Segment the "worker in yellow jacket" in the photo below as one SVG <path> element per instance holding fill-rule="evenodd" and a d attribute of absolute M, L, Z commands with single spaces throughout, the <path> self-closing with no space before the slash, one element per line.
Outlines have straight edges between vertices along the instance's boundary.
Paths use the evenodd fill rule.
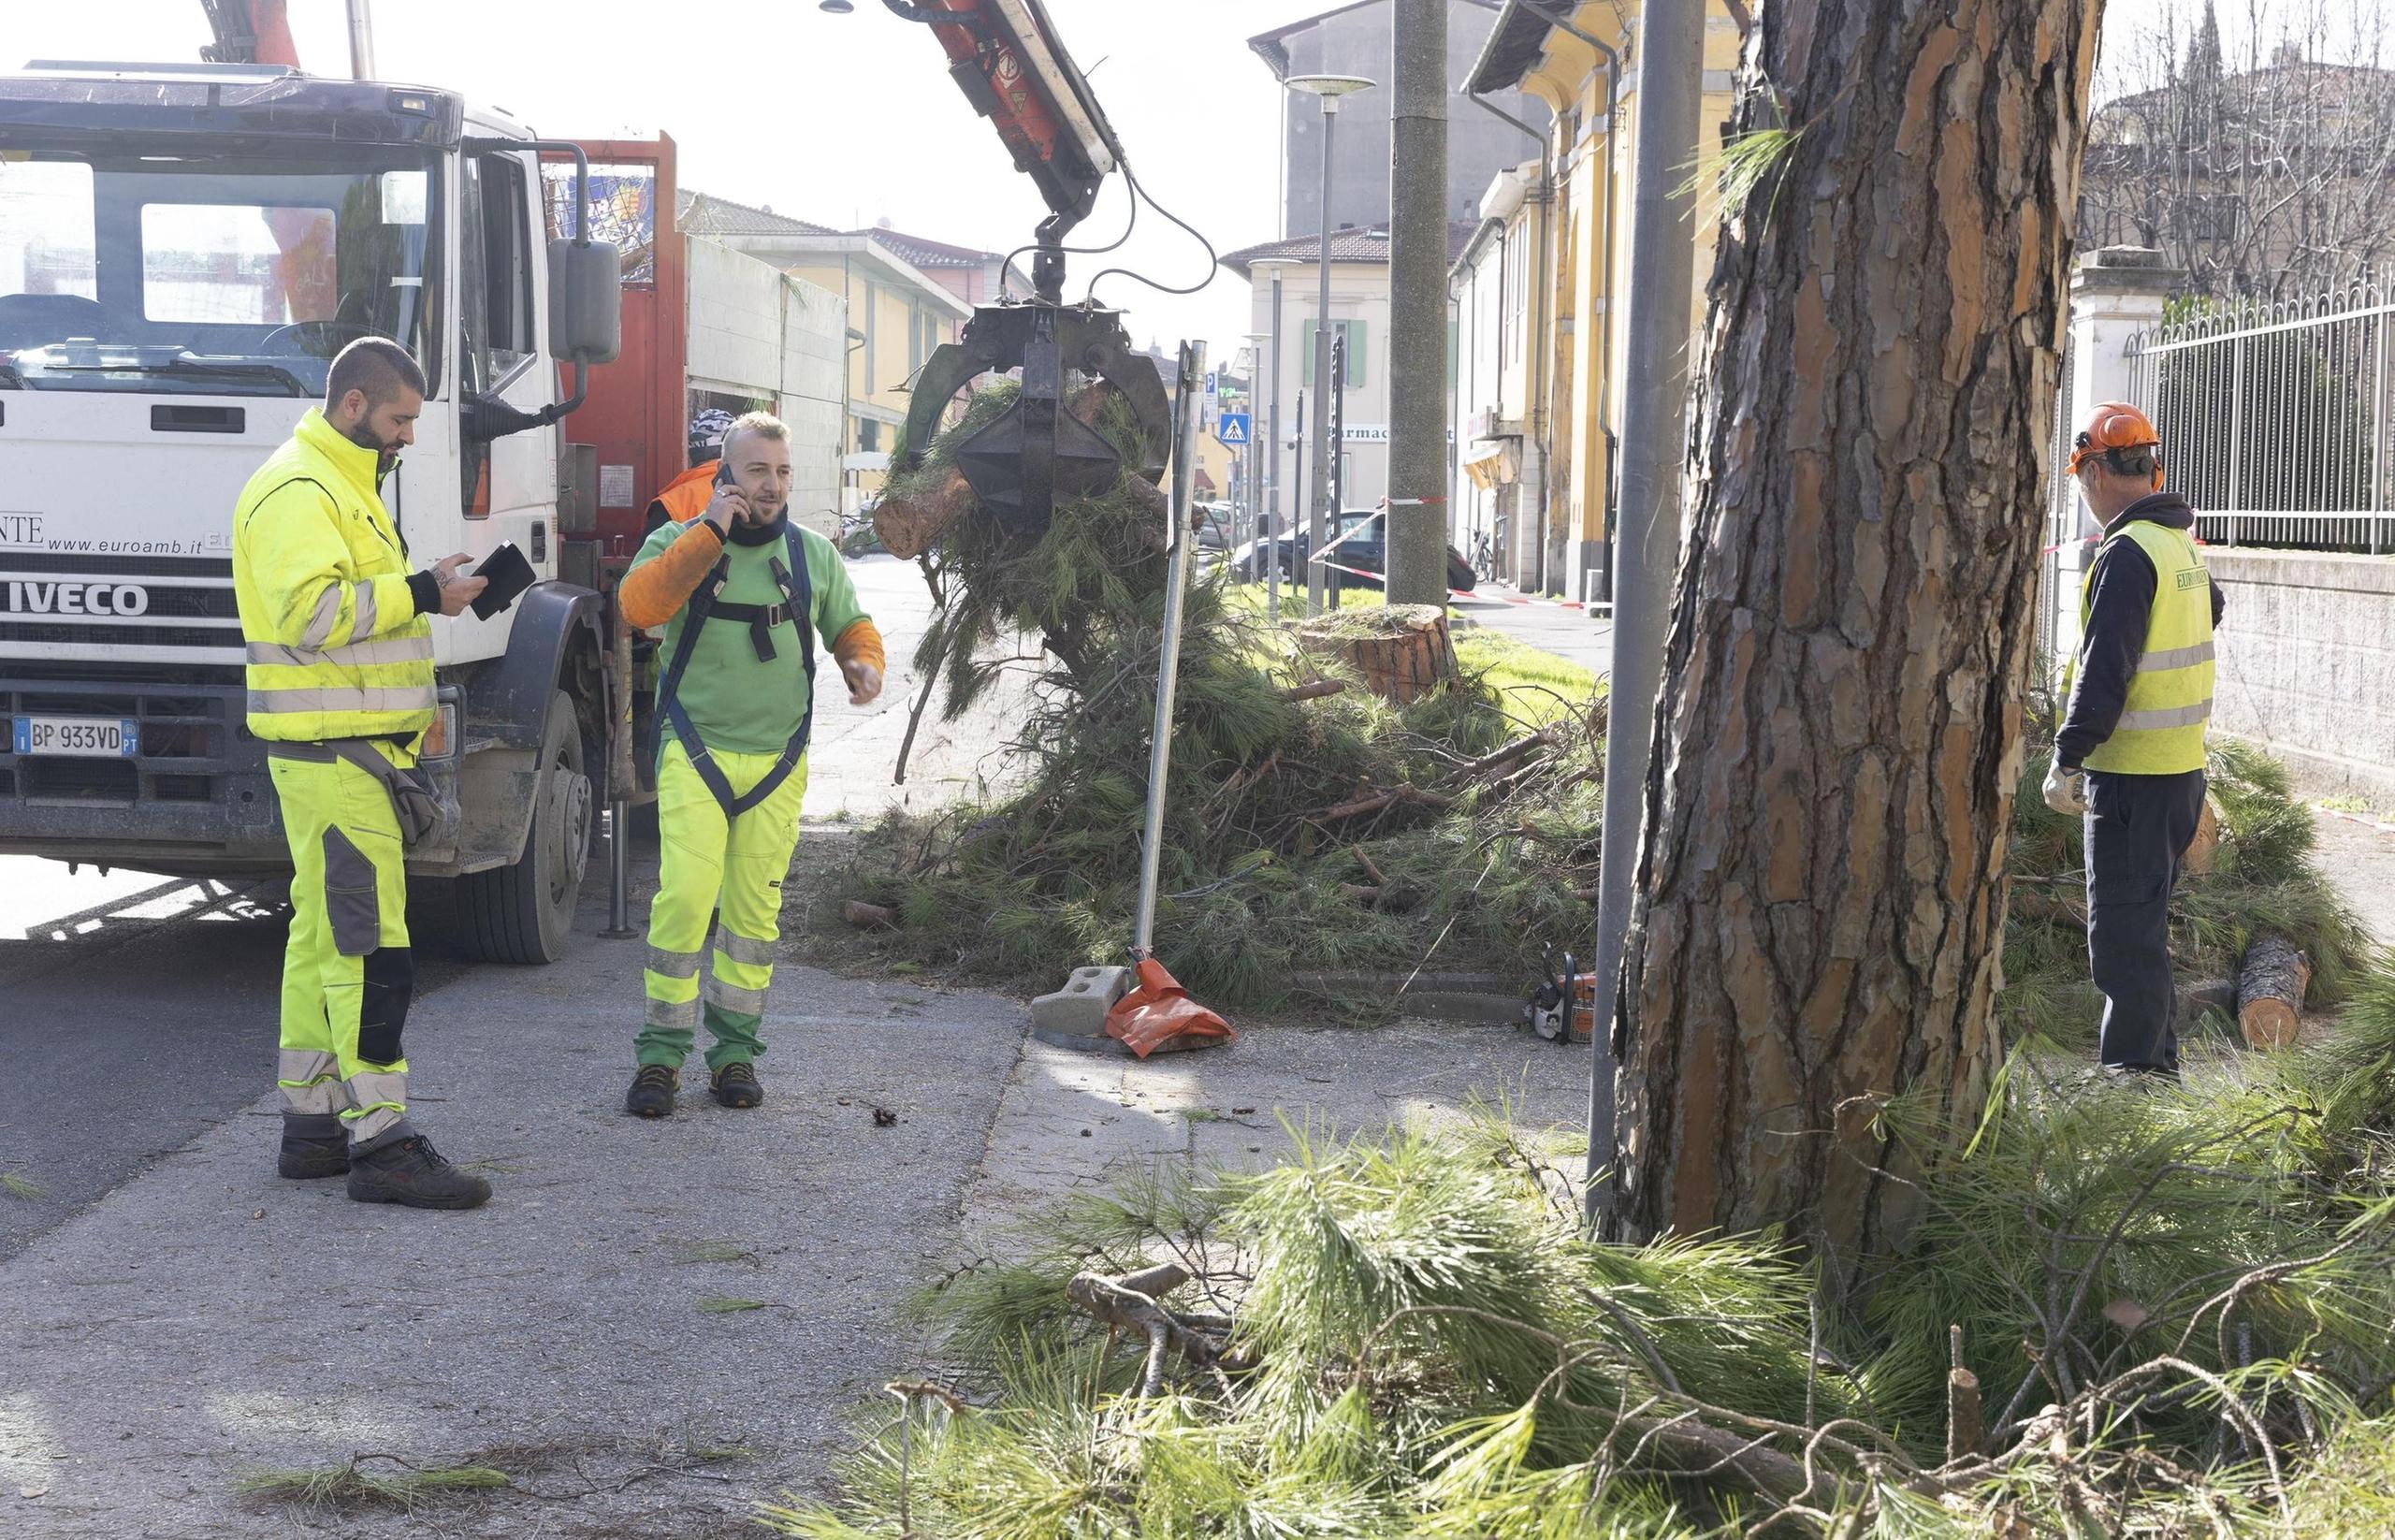
<path fill-rule="evenodd" d="M 673 1112 L 681 1066 L 703 1018 L 713 1039 L 705 1056 L 713 1097 L 725 1108 L 755 1108 L 763 1098 L 753 1061 L 765 1051 L 761 1030 L 779 929 L 782 890 L 796 844 L 813 708 L 813 668 L 818 637 L 834 653 L 854 705 L 869 705 L 882 689 L 882 639 L 860 606 L 837 548 L 789 516 L 791 472 L 788 429 L 773 416 L 753 413 L 730 425 L 713 493 L 700 516 L 652 531 L 617 590 L 621 616 L 635 628 L 664 626 L 664 673 L 658 689 L 660 876 L 649 923 L 645 1016 L 626 1111 L 653 1118 Z M 706 984 L 698 980 L 711 916 L 719 914 Z"/>
<path fill-rule="evenodd" d="M 2112 1075 L 2177 1078 L 2177 995 L 2170 954 L 2169 905 L 2206 796 L 2207 734 L 2214 683 L 2214 630 L 2225 605 L 2194 539 L 2195 512 L 2182 496 L 2165 490 L 2160 437 L 2143 412 L 2130 402 L 2104 401 L 2091 407 L 2067 465 L 2103 537 L 2083 585 L 2082 634 L 2071 667 L 2067 709 L 2043 792 L 2052 808 L 2083 821 L 2091 975 L 2105 1002 L 2098 1039 L 2099 1064 Z"/>
<path fill-rule="evenodd" d="M 345 1175 L 351 1199 L 429 1208 L 475 1208 L 489 1198 L 489 1184 L 444 1161 L 407 1120 L 407 1065 L 400 1039 L 415 981 L 406 925 L 403 812 L 414 813 L 413 768 L 436 712 L 431 615 L 457 615 L 485 585 L 461 572 L 463 554 L 412 571 L 403 542 L 378 492 L 420 414 L 427 383 L 414 358 L 396 341 L 368 337 L 348 344 L 331 364 L 325 399 L 246 485 L 234 514 L 233 574 L 247 656 L 248 729 L 269 745 L 269 765 L 293 861 L 292 914 L 283 978 L 279 1082 L 285 1096 L 278 1172 L 293 1180 Z"/>

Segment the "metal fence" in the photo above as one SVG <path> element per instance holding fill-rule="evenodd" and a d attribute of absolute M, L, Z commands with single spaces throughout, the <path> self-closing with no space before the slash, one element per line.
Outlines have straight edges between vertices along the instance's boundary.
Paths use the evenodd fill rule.
<path fill-rule="evenodd" d="M 2181 320 L 2135 335 L 2127 345 L 2134 400 L 2145 404 L 2165 442 L 2169 480 L 2199 511 L 2198 534 L 2206 541 L 2305 550 L 2380 553 L 2395 542 L 2395 513 L 2389 512 L 2388 345 L 2395 305 L 2387 287 L 2373 282 L 2327 298 L 2269 305 L 2190 300 Z"/>

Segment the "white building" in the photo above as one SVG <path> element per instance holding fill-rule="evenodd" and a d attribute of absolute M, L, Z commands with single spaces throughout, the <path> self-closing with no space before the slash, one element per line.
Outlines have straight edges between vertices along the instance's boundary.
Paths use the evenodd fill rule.
<path fill-rule="evenodd" d="M 1261 346 L 1256 439 L 1263 446 L 1277 406 L 1279 433 L 1270 477 L 1284 525 L 1305 513 L 1314 472 L 1312 438 L 1314 340 L 1317 324 L 1321 242 L 1311 234 L 1230 252 L 1221 261 L 1251 284 L 1251 333 L 1274 335 L 1275 289 L 1280 292 L 1279 370 L 1272 372 L 1272 342 Z M 1340 230 L 1330 239 L 1331 320 L 1344 339 L 1345 369 L 1340 472 L 1342 510 L 1376 509 L 1387 494 L 1389 426 L 1387 357 L 1390 241 L 1386 228 Z M 1470 221 L 1449 225 L 1451 260 L 1477 227 Z"/>

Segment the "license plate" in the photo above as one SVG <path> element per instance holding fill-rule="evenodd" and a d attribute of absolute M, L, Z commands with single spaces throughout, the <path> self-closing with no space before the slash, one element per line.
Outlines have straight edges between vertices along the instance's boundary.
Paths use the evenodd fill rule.
<path fill-rule="evenodd" d="M 123 758 L 135 757 L 138 748 L 138 723 L 134 719 L 30 716 L 13 718 L 13 749 L 19 755 Z"/>

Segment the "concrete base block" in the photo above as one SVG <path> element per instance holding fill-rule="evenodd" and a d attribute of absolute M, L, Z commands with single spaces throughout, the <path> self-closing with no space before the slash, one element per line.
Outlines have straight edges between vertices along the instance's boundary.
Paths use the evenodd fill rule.
<path fill-rule="evenodd" d="M 1044 1039 L 1101 1037 L 1107 1017 L 1112 1008 L 1133 985 L 1133 970 L 1126 966 L 1091 966 L 1073 970 L 1063 989 L 1036 998 L 1031 1005 L 1032 1026 Z"/>

